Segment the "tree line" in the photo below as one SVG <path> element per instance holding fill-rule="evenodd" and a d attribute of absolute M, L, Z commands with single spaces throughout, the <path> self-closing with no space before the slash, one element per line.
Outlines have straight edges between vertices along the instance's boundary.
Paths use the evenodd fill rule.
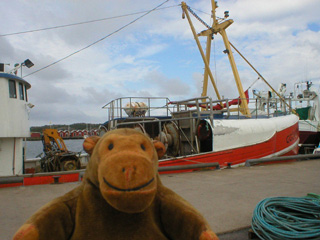
<path fill-rule="evenodd" d="M 45 129 L 52 128 L 52 129 L 63 130 L 70 130 L 68 131 L 77 130 L 82 130 L 87 129 L 89 130 L 94 129 L 98 129 L 101 124 L 82 123 L 75 123 L 73 124 L 68 125 L 62 124 L 58 124 L 39 126 L 34 126 L 30 127 L 30 131 L 33 132 L 42 132 L 44 128 Z"/>

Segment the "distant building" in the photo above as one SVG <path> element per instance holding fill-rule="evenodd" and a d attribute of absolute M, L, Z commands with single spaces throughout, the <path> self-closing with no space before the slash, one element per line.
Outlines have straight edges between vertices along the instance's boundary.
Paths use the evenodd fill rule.
<path fill-rule="evenodd" d="M 32 132 L 31 134 L 31 138 L 41 138 L 41 133 L 39 132 Z"/>
<path fill-rule="evenodd" d="M 58 130 L 58 134 L 63 138 L 79 138 L 87 136 L 96 136 L 98 135 L 98 131 L 97 129 L 93 129 L 89 131 L 86 129 L 82 130 L 74 130 L 70 131 L 66 130 Z"/>
<path fill-rule="evenodd" d="M 98 134 L 98 130 L 97 129 L 93 129 L 92 131 L 91 129 L 90 136 L 97 136 Z"/>

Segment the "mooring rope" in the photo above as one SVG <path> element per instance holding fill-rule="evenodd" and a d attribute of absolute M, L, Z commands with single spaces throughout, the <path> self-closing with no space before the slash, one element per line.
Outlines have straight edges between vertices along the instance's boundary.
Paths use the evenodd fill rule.
<path fill-rule="evenodd" d="M 260 239 L 267 240 L 280 240 L 287 239 L 285 240 L 302 239 L 320 239 L 320 198 L 308 197 L 281 197 L 267 198 L 259 202 L 254 210 L 251 227 L 254 232 Z"/>

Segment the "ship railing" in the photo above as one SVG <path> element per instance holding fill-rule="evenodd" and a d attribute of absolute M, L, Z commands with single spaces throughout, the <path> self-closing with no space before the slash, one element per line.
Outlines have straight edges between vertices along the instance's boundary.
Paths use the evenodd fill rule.
<path fill-rule="evenodd" d="M 122 118 L 131 117 L 136 118 L 158 116 L 165 116 L 169 117 L 171 112 L 174 111 L 174 107 L 167 104 L 170 102 L 169 98 L 163 97 L 125 97 L 119 98 L 113 100 L 106 104 L 101 108 L 107 109 L 108 119 L 109 121 L 118 118 Z"/>
<path fill-rule="evenodd" d="M 275 117 L 284 115 L 288 115 L 294 113 L 295 113 L 293 109 L 292 104 L 293 103 L 292 98 L 282 98 L 284 99 L 276 98 L 267 98 L 255 97 L 257 98 L 253 98 L 253 99 L 255 103 L 255 108 L 254 113 L 258 118 L 259 114 L 259 113 L 264 112 L 264 114 L 268 117 Z"/>
<path fill-rule="evenodd" d="M 177 113 L 192 111 L 199 117 L 207 114 L 211 121 L 217 116 L 223 116 L 225 118 L 242 118 L 241 98 L 233 99 L 229 99 L 213 100 L 209 97 L 202 97 L 194 98 L 178 101 L 170 101 L 169 98 L 163 97 L 126 97 L 113 100 L 102 107 L 108 111 L 108 121 L 120 118 L 120 119 L 129 117 L 136 119 L 150 117 L 170 117 Z M 292 99 L 290 98 L 283 99 L 275 98 L 261 98 L 257 97 L 255 98 L 247 98 L 249 109 L 253 118 L 267 117 L 271 117 L 290 114 L 292 113 Z M 145 105 L 139 107 L 143 102 Z"/>
<path fill-rule="evenodd" d="M 241 104 L 242 98 L 233 99 L 229 99 L 213 100 L 208 97 L 203 97 L 199 98 L 193 98 L 185 100 L 179 101 L 169 102 L 176 105 L 177 112 L 185 112 L 193 110 L 198 114 L 198 118 L 206 113 L 212 119 L 216 116 L 223 115 L 223 118 L 239 118 L 244 117 L 241 112 L 242 112 Z M 292 112 L 292 103 L 291 98 L 289 98 L 282 100 L 278 98 L 267 99 L 257 98 L 246 98 L 252 118 L 270 117 L 274 117 L 291 114 Z"/>
<path fill-rule="evenodd" d="M 198 119 L 203 118 L 209 118 L 212 125 L 213 126 L 214 113 L 215 114 L 221 114 L 221 111 L 213 111 L 213 105 L 214 101 L 209 97 L 200 97 L 196 98 L 192 98 L 179 101 L 172 101 L 168 103 L 173 106 L 174 106 L 175 111 L 171 113 L 172 117 L 176 119 L 180 117 L 185 113 L 189 113 L 189 112 Z"/>

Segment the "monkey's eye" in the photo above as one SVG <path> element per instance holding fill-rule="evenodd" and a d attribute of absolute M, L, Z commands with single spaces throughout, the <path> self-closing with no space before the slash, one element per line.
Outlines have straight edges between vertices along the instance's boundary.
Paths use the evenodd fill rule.
<path fill-rule="evenodd" d="M 144 152 L 146 149 L 144 145 L 145 144 L 141 144 L 141 148 Z"/>
<path fill-rule="evenodd" d="M 112 150 L 114 146 L 113 143 L 111 143 L 108 145 L 108 149 L 111 150 Z"/>

